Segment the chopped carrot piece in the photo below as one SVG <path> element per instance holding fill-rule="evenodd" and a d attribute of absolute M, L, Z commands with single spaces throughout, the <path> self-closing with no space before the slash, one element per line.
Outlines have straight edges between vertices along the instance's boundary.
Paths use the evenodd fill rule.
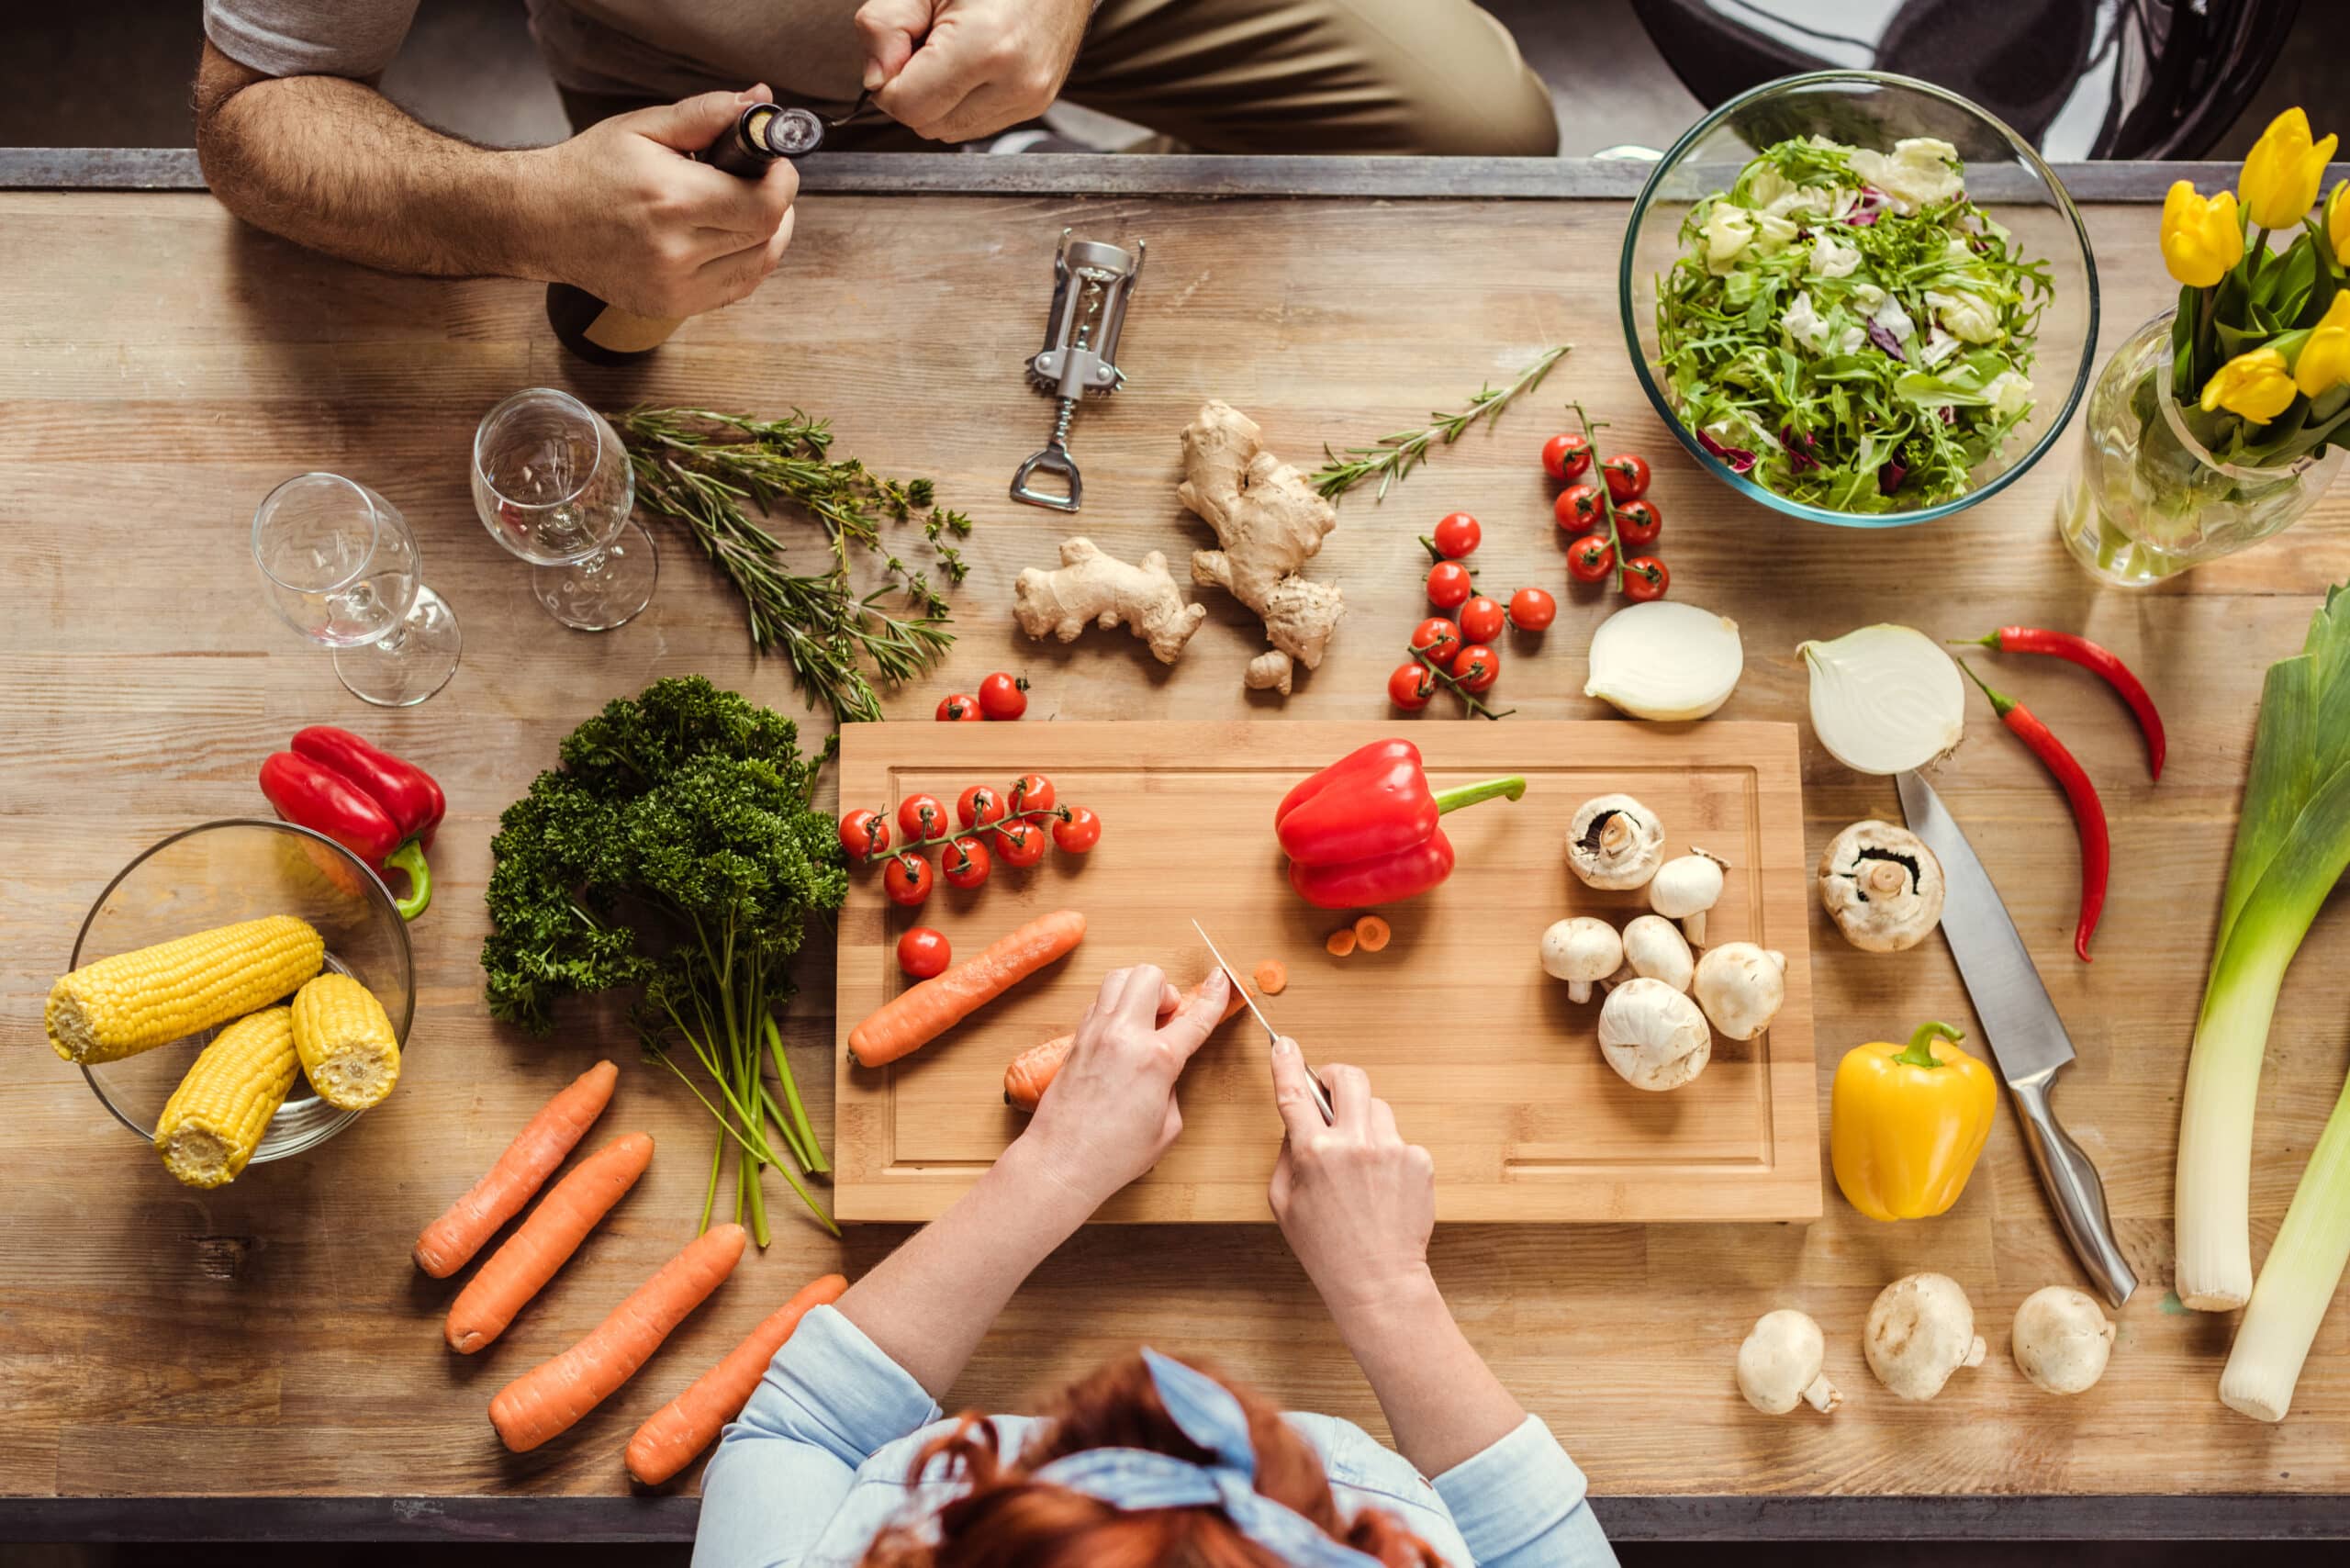
<path fill-rule="evenodd" d="M 1255 982 L 1260 993 L 1268 995 L 1278 994 L 1285 989 L 1287 981 L 1287 968 L 1281 960 L 1269 958 L 1257 965 L 1254 971 Z"/>
<path fill-rule="evenodd" d="M 1353 932 L 1362 950 L 1369 952 L 1378 952 L 1388 945 L 1391 935 L 1391 927 L 1384 919 L 1374 914 L 1364 914 L 1354 923 Z"/>
<path fill-rule="evenodd" d="M 1340 928 L 1331 933 L 1326 939 L 1326 948 L 1331 955 L 1341 958 L 1348 957 L 1355 949 L 1358 942 L 1357 935 L 1350 926 Z"/>

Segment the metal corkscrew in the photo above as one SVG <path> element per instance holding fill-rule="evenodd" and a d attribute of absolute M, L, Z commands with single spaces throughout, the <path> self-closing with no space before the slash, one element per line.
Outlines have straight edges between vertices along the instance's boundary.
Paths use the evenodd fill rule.
<path fill-rule="evenodd" d="M 1072 230 L 1064 230 L 1055 261 L 1055 290 L 1043 348 L 1027 364 L 1029 381 L 1039 393 L 1057 398 L 1056 423 L 1046 446 L 1019 465 L 1010 491 L 1015 500 L 1071 512 L 1080 510 L 1082 491 L 1080 474 L 1068 449 L 1067 438 L 1080 400 L 1085 395 L 1107 396 L 1125 384 L 1114 360 L 1129 295 L 1145 260 L 1146 244 L 1138 241 L 1132 253 L 1104 242 L 1071 240 Z M 1039 473 L 1066 478 L 1066 496 L 1036 488 L 1033 481 Z"/>

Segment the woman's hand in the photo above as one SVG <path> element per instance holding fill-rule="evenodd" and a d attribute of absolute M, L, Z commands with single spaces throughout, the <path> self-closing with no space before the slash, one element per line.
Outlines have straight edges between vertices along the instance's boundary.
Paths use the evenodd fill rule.
<path fill-rule="evenodd" d="M 1332 1312 L 1341 1322 L 1353 1311 L 1381 1307 L 1429 1286 L 1427 1253 L 1434 1219 L 1434 1165 L 1427 1149 L 1403 1140 L 1391 1105 L 1371 1095 L 1366 1075 L 1358 1068 L 1333 1064 L 1322 1075 L 1330 1092 L 1335 1120 L 1326 1126 L 1315 1103 L 1302 1054 L 1294 1041 L 1282 1036 L 1271 1051 L 1275 1097 L 1287 1133 L 1270 1186 L 1270 1204 L 1286 1239 Z"/>
<path fill-rule="evenodd" d="M 1229 983 L 1219 968 L 1190 1002 L 1182 1003 L 1158 967 L 1144 965 L 1112 971 L 1077 1026 L 1073 1048 L 1014 1148 L 1030 1152 L 1050 1177 L 1097 1205 L 1151 1168 L 1181 1132 L 1181 1118 L 1173 1090 L 1183 1067 L 1222 1018 Z"/>

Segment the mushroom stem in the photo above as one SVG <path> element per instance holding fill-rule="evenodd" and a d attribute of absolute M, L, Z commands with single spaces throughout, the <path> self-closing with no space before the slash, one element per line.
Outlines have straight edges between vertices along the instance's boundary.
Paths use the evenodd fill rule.
<path fill-rule="evenodd" d="M 1680 923 L 1692 946 L 1703 946 L 1706 939 L 1707 911 L 1698 911 L 1684 917 Z"/>
<path fill-rule="evenodd" d="M 1618 855 L 1630 846 L 1635 831 L 1621 812 L 1611 815 L 1602 825 L 1596 842 L 1602 853 L 1611 856 Z"/>
<path fill-rule="evenodd" d="M 1584 980 L 1569 981 L 1569 993 L 1572 1002 L 1579 1004 L 1588 1002 L 1592 992 L 1592 982 Z"/>
<path fill-rule="evenodd" d="M 1802 1392 L 1802 1398 L 1814 1408 L 1823 1413 L 1831 1412 L 1841 1406 L 1842 1400 L 1841 1393 L 1830 1383 L 1824 1372 L 1813 1380 Z"/>
<path fill-rule="evenodd" d="M 1863 890 L 1873 895 L 1888 898 L 1898 895 L 1904 889 L 1906 879 L 1902 868 L 1890 860 L 1875 859 L 1860 879 Z"/>

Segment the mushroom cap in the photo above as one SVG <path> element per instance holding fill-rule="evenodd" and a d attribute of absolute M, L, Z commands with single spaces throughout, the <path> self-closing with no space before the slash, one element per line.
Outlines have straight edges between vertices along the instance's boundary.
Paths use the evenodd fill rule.
<path fill-rule="evenodd" d="M 1663 830 L 1661 822 L 1648 807 L 1627 794 L 1607 794 L 1586 801 L 1577 809 L 1571 822 L 1566 848 L 1570 867 L 1585 884 L 1602 890 L 1635 889 L 1647 884 L 1662 862 Z"/>
<path fill-rule="evenodd" d="M 1590 982 L 1606 979 L 1624 960 L 1624 946 L 1617 932 L 1603 920 L 1583 916 L 1560 920 L 1546 929 L 1540 941 L 1540 961 L 1545 973 L 1556 979 L 1572 982 Z"/>
<path fill-rule="evenodd" d="M 1632 977 L 1644 977 L 1659 980 L 1684 993 L 1690 989 L 1695 962 L 1687 939 L 1672 920 L 1657 914 L 1645 914 L 1634 918 L 1625 927 L 1621 938 L 1623 957 Z"/>
<path fill-rule="evenodd" d="M 1762 1316 L 1738 1349 L 1735 1375 L 1741 1394 L 1755 1409 L 1768 1415 L 1785 1415 L 1794 1409 L 1822 1369 L 1825 1352 L 1824 1337 L 1815 1319 L 1795 1309 L 1777 1309 Z"/>
<path fill-rule="evenodd" d="M 1986 1343 L 1975 1333 L 1973 1310 L 1962 1287 L 1947 1276 L 1930 1271 L 1907 1275 L 1886 1287 L 1871 1305 L 1863 1346 L 1871 1371 L 1890 1392 L 1905 1400 L 1922 1401 L 1935 1398 L 1955 1370 L 1982 1362 Z"/>
<path fill-rule="evenodd" d="M 1711 910 L 1719 900 L 1724 887 L 1724 870 L 1719 861 L 1698 851 L 1665 861 L 1648 885 L 1651 908 L 1660 915 L 1676 919 Z"/>
<path fill-rule="evenodd" d="M 1657 979 L 1635 978 L 1610 991 L 1597 1023 L 1598 1042 L 1609 1065 L 1633 1087 L 1651 1092 L 1669 1091 L 1686 1084 L 1701 1073 L 1710 1058 L 1711 1037 L 1702 1013 L 1688 997 Z"/>
<path fill-rule="evenodd" d="M 2018 1307 L 2011 1334 L 2011 1350 L 2019 1367 L 2031 1383 L 2046 1392 L 2058 1394 L 2080 1394 L 2095 1384 L 2104 1373 L 2117 1329 L 2094 1299 L 2079 1290 L 2065 1286 L 2049 1286 L 2032 1293 Z"/>
<path fill-rule="evenodd" d="M 1741 941 L 1709 948 L 1695 961 L 1693 991 L 1714 1029 L 1729 1039 L 1749 1041 L 1768 1028 L 1784 1003 L 1785 958 L 1783 953 Z"/>
<path fill-rule="evenodd" d="M 1874 819 L 1848 825 L 1830 842 L 1818 863 L 1817 877 L 1821 904 L 1849 943 L 1860 950 L 1883 953 L 1905 950 L 1924 940 L 1941 919 L 1944 896 L 1943 870 L 1931 850 L 1909 830 Z"/>

